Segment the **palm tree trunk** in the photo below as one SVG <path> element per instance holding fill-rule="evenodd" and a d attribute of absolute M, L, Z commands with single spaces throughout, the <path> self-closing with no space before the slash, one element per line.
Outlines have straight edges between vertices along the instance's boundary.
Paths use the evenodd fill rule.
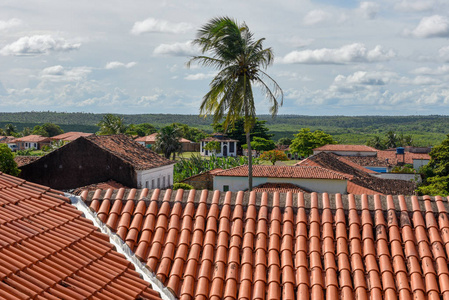
<path fill-rule="evenodd" d="M 250 136 L 250 131 L 246 132 L 246 138 L 248 154 L 248 182 L 249 186 L 248 191 L 252 191 L 252 151 L 250 141 L 251 143 Z"/>

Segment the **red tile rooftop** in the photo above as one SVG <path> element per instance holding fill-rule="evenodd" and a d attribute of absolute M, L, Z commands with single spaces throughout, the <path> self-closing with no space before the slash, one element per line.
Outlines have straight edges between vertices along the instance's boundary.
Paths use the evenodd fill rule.
<path fill-rule="evenodd" d="M 266 192 L 271 193 L 275 192 L 284 193 L 290 192 L 294 193 L 303 192 L 308 192 L 300 187 L 290 183 L 266 183 L 259 185 L 252 188 L 252 190 L 259 193 L 262 192 Z"/>
<path fill-rule="evenodd" d="M 283 178 L 297 178 L 320 179 L 329 179 L 346 180 L 352 178 L 352 176 L 320 167 L 314 166 L 273 166 L 253 165 L 253 177 L 260 177 Z M 227 176 L 248 177 L 248 166 L 246 165 L 241 166 L 225 170 L 221 172 L 215 174 L 215 176 Z"/>
<path fill-rule="evenodd" d="M 148 283 L 139 277 L 133 266 L 123 255 L 116 252 L 107 235 L 100 233 L 97 228 L 78 211 L 62 193 L 21 179 L 0 173 L 0 299 L 160 299 L 159 294 L 150 288 Z"/>
<path fill-rule="evenodd" d="M 315 151 L 337 151 L 366 152 L 377 152 L 378 150 L 372 147 L 364 145 L 351 145 L 333 144 L 329 144 L 324 146 L 313 149 Z"/>
<path fill-rule="evenodd" d="M 10 141 L 10 143 L 23 142 L 31 142 L 35 143 L 42 142 L 50 142 L 51 140 L 50 138 L 41 136 L 39 135 L 30 135 L 22 137 L 18 138 L 14 138 L 16 139 Z"/>
<path fill-rule="evenodd" d="M 93 135 L 93 133 L 75 132 L 68 132 L 55 136 L 51 137 L 52 140 L 59 140 L 68 141 L 72 141 L 82 136 L 86 137 L 89 136 Z"/>
<path fill-rule="evenodd" d="M 100 191 L 83 194 L 90 206 L 109 227 L 117 232 L 136 254 L 179 299 L 412 299 L 449 299 L 449 273 L 448 269 L 449 241 L 448 199 L 440 197 L 367 196 L 291 193 L 228 193 L 201 191 L 149 191 L 145 189 L 138 193 L 134 190 Z"/>

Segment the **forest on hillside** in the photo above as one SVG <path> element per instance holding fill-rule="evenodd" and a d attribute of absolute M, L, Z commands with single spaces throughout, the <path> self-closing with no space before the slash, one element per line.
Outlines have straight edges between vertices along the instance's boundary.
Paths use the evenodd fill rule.
<path fill-rule="evenodd" d="M 364 144 L 376 135 L 383 136 L 389 131 L 413 136 L 414 142 L 417 146 L 432 146 L 441 142 L 449 132 L 449 116 L 436 115 L 424 116 L 312 116 L 290 115 L 280 115 L 273 119 L 270 115 L 258 115 L 259 120 L 265 120 L 274 140 L 284 137 L 292 137 L 302 128 L 309 128 L 313 131 L 319 129 L 333 136 L 339 143 L 356 144 Z M 4 127 L 7 123 L 12 123 L 19 131 L 26 127 L 32 128 L 36 125 L 40 125 L 44 123 L 53 123 L 59 125 L 63 131 L 71 131 L 94 132 L 98 131 L 97 123 L 102 119 L 104 114 L 55 112 L 34 112 L 0 113 L 0 127 Z M 162 114 L 146 114 L 120 115 L 126 124 L 134 124 L 149 123 L 158 128 L 174 123 L 183 123 L 210 133 L 214 130 L 211 125 L 213 118 L 203 118 L 196 115 Z"/>

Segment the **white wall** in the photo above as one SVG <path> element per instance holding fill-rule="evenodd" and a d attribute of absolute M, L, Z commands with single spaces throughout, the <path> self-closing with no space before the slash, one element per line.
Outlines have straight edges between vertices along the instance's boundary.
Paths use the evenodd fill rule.
<path fill-rule="evenodd" d="M 392 173 L 380 173 L 376 174 L 371 174 L 372 176 L 385 179 L 395 179 L 407 181 L 413 181 L 422 182 L 422 179 L 420 174 L 410 174 Z"/>
<path fill-rule="evenodd" d="M 210 155 L 215 154 L 216 157 L 222 157 L 223 155 L 223 149 L 226 144 L 227 148 L 227 155 L 228 157 L 231 156 L 235 157 L 237 153 L 237 142 L 220 142 L 221 146 L 221 152 L 219 153 L 214 153 L 214 151 L 208 151 L 208 155 L 206 156 L 212 156 Z M 201 155 L 205 156 L 206 155 L 206 151 L 203 147 L 203 142 L 200 142 L 200 151 Z M 234 151 L 232 152 L 229 151 L 230 147 L 230 143 L 234 143 Z M 206 146 L 208 143 L 209 142 L 204 142 L 204 146 Z"/>
<path fill-rule="evenodd" d="M 417 170 L 421 167 L 428 164 L 429 162 L 429 160 L 425 159 L 413 159 L 413 167 L 416 171 Z"/>
<path fill-rule="evenodd" d="M 347 180 L 317 179 L 288 178 L 275 178 L 257 177 L 253 177 L 253 187 L 265 183 L 291 183 L 308 190 L 321 193 L 323 192 L 334 193 L 338 193 L 347 194 Z M 214 176 L 214 190 L 218 190 L 223 191 L 223 186 L 228 185 L 230 191 L 234 192 L 248 190 L 248 177 L 218 176 Z"/>
<path fill-rule="evenodd" d="M 158 178 L 159 180 L 159 188 L 167 188 L 173 184 L 173 169 L 174 165 L 173 164 L 164 166 L 147 170 L 136 170 L 137 176 L 137 188 L 147 188 L 151 189 L 154 188 L 158 188 Z M 165 185 L 163 184 L 165 180 Z"/>

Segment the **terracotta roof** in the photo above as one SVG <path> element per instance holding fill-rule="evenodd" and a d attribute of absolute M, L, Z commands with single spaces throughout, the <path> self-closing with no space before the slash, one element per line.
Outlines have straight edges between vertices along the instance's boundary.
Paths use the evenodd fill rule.
<path fill-rule="evenodd" d="M 157 137 L 158 133 L 154 133 L 152 134 L 147 136 L 141 137 L 139 137 L 134 140 L 137 142 L 147 142 L 145 143 L 155 142 Z M 180 141 L 182 143 L 191 143 L 193 142 L 189 140 L 184 138 L 180 138 L 179 142 Z"/>
<path fill-rule="evenodd" d="M 234 139 L 228 138 L 226 134 L 218 133 L 213 133 L 212 135 L 204 139 L 200 140 L 201 141 L 208 142 L 212 141 L 229 142 L 237 142 L 239 141 Z"/>
<path fill-rule="evenodd" d="M 9 143 L 16 138 L 13 136 L 0 136 L 0 143 Z"/>
<path fill-rule="evenodd" d="M 313 149 L 315 151 L 349 151 L 354 152 L 352 151 L 359 152 L 377 152 L 378 150 L 372 147 L 371 147 L 364 145 L 351 145 L 333 144 L 329 144 L 324 146 Z"/>
<path fill-rule="evenodd" d="M 103 135 L 101 136 L 94 135 L 87 137 L 81 137 L 90 141 L 99 147 L 113 154 L 132 165 L 138 170 L 143 170 L 174 164 L 175 162 L 167 159 L 159 155 L 155 152 L 142 146 L 134 141 L 126 135 Z"/>
<path fill-rule="evenodd" d="M 339 156 L 332 153 L 328 153 L 328 155 L 334 155 L 334 158 L 352 167 L 366 173 L 370 173 L 373 174 L 378 172 L 373 171 L 353 162 L 349 159 L 348 160 L 349 156 L 347 157 Z M 323 166 L 316 162 L 312 159 L 307 158 L 295 164 L 295 166 L 316 166 L 321 167 Z M 320 155 L 319 153 L 315 155 Z"/>
<path fill-rule="evenodd" d="M 355 183 L 351 181 L 348 181 L 347 188 L 347 193 L 349 194 L 360 195 L 364 194 L 369 195 L 382 194 L 378 192 L 362 186 Z"/>
<path fill-rule="evenodd" d="M 287 178 L 298 178 L 321 179 L 329 179 L 346 180 L 351 178 L 352 176 L 320 167 L 310 166 L 312 167 L 304 166 L 275 166 L 253 165 L 253 177 Z M 248 165 L 244 165 L 233 168 L 225 170 L 221 172 L 215 174 L 215 176 L 227 176 L 248 177 Z"/>
<path fill-rule="evenodd" d="M 304 189 L 296 185 L 289 183 L 266 183 L 259 185 L 252 188 L 253 191 L 258 192 L 266 192 L 271 193 L 275 192 L 284 193 L 290 192 L 294 193 L 305 192 L 309 192 Z"/>
<path fill-rule="evenodd" d="M 100 189 L 104 190 L 108 189 L 112 189 L 129 188 L 113 180 L 109 180 L 109 181 L 93 184 L 75 189 L 72 193 L 76 195 L 80 195 L 84 190 L 90 191 Z"/>
<path fill-rule="evenodd" d="M 335 195 L 260 193 L 226 193 L 202 191 L 155 191 L 147 198 L 146 192 L 139 196 L 130 191 L 127 197 L 122 189 L 114 198 L 109 190 L 104 196 L 101 191 L 96 192 L 90 207 L 98 212 L 98 216 L 122 237 L 131 248 L 179 299 L 343 299 L 443 299 L 449 295 L 449 274 L 447 261 L 449 256 L 449 234 L 448 201 L 440 197 L 413 197 Z"/>
<path fill-rule="evenodd" d="M 407 164 L 413 164 L 413 160 L 415 159 L 430 160 L 431 158 L 429 154 L 422 153 L 418 153 L 404 152 L 404 158 L 402 154 L 397 155 L 395 151 L 383 150 L 385 151 L 378 151 L 377 153 L 377 157 L 382 160 L 384 160 L 388 159 L 389 163 L 391 163 L 395 165 L 399 162 L 403 162 Z"/>
<path fill-rule="evenodd" d="M 393 161 L 388 160 L 388 161 L 384 158 L 380 158 L 376 156 L 345 156 L 346 159 L 352 161 L 352 162 L 361 166 L 380 167 L 389 167 L 394 166 Z"/>
<path fill-rule="evenodd" d="M 52 140 L 59 140 L 68 141 L 72 141 L 82 136 L 86 137 L 92 135 L 93 135 L 93 133 L 75 132 L 68 132 L 55 136 L 51 137 Z"/>
<path fill-rule="evenodd" d="M 103 234 L 73 206 L 69 204 L 70 200 L 57 191 L 0 173 L 0 299 L 156 299 L 160 299 L 157 293 L 150 288 L 148 283 L 142 279 L 123 255 L 116 252 L 107 235 Z"/>
<path fill-rule="evenodd" d="M 51 140 L 50 138 L 41 136 L 39 135 L 29 135 L 27 136 L 21 137 L 10 141 L 11 143 L 22 142 L 30 142 L 34 143 L 45 142 L 50 142 Z"/>
<path fill-rule="evenodd" d="M 410 195 L 414 194 L 415 187 L 415 183 L 409 181 L 390 179 L 376 178 L 378 177 L 371 176 L 367 169 L 359 166 L 355 166 L 354 163 L 349 163 L 345 156 L 344 158 L 333 153 L 321 152 L 312 156 L 297 164 L 301 164 L 316 165 L 331 170 L 352 176 L 351 181 L 355 184 L 369 190 L 373 190 L 382 194 L 390 194 L 397 195 L 399 194 Z"/>
<path fill-rule="evenodd" d="M 41 157 L 39 156 L 15 156 L 14 159 L 18 166 L 19 167 L 26 165 L 35 161 Z"/>

